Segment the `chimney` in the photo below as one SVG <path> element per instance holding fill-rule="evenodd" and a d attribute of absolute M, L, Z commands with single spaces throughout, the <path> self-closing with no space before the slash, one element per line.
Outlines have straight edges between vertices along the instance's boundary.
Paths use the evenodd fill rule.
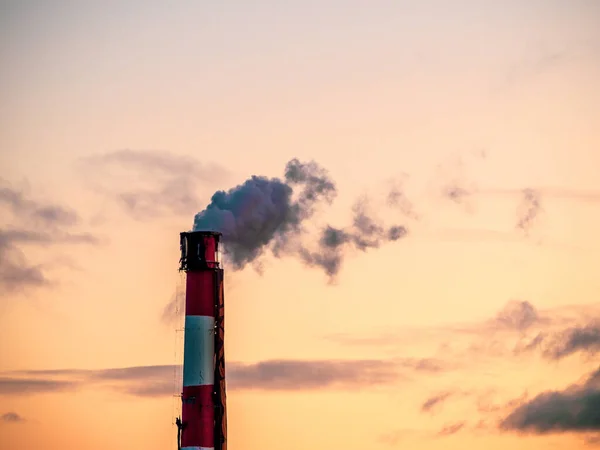
<path fill-rule="evenodd" d="M 182 409 L 182 417 L 177 422 L 180 439 L 177 446 L 182 450 L 227 450 L 226 395 L 224 343 L 224 300 L 223 271 L 220 260 L 221 250 L 221 233 L 209 231 L 180 232 L 180 244 L 181 254 L 179 270 L 186 272 L 186 285 Z"/>

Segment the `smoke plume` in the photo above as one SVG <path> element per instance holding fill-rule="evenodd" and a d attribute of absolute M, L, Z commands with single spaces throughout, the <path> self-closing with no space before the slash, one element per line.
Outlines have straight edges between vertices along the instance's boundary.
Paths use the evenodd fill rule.
<path fill-rule="evenodd" d="M 313 215 L 316 205 L 322 200 L 330 204 L 337 194 L 335 184 L 330 180 L 327 172 L 314 162 L 304 163 L 294 159 L 287 163 L 285 171 L 285 180 L 260 176 L 253 176 L 242 184 L 227 191 L 218 191 L 212 196 L 210 204 L 194 218 L 194 231 L 203 230 L 212 230 L 222 232 L 226 246 L 226 253 L 235 269 L 241 269 L 258 258 L 270 247 L 277 256 L 286 250 L 290 237 L 302 231 L 302 223 Z M 301 189 L 296 199 L 293 199 L 294 187 Z"/>
<path fill-rule="evenodd" d="M 314 216 L 320 204 L 331 205 L 337 194 L 336 184 L 330 179 L 328 172 L 313 161 L 304 163 L 294 158 L 285 166 L 284 179 L 253 176 L 241 184 L 227 191 L 220 190 L 213 194 L 210 204 L 195 216 L 193 231 L 210 230 L 222 232 L 225 245 L 225 255 L 237 271 L 252 263 L 256 263 L 258 258 L 269 250 L 277 257 L 293 254 L 309 265 L 323 268 L 331 278 L 339 271 L 345 248 L 352 247 L 362 250 L 379 247 L 383 241 L 393 241 L 405 236 L 405 227 L 397 226 L 386 229 L 369 216 L 366 211 L 366 202 L 359 202 L 354 209 L 353 226 L 345 229 L 328 226 L 322 231 L 317 249 L 308 250 L 301 242 L 301 235 L 306 231 L 303 224 Z"/>
<path fill-rule="evenodd" d="M 367 205 L 366 200 L 358 201 L 353 210 L 354 215 L 352 226 L 347 228 L 336 228 L 329 225 L 322 231 L 317 250 L 310 250 L 303 247 L 300 251 L 301 258 L 308 265 L 322 268 L 331 279 L 338 273 L 347 249 L 352 248 L 357 249 L 363 252 L 371 248 L 379 248 L 383 242 L 395 241 L 405 236 L 407 232 L 405 227 L 396 225 L 386 229 L 372 218 L 367 212 Z"/>

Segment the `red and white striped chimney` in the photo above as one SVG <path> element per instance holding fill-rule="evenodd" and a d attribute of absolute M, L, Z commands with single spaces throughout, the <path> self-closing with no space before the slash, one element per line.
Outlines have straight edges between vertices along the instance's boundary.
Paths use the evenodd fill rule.
<path fill-rule="evenodd" d="M 181 429 L 180 450 L 226 450 L 226 425 L 224 351 L 223 341 L 224 333 L 223 282 L 223 271 L 220 266 L 220 233 L 200 231 L 196 232 L 181 233 L 181 251 L 180 270 L 186 271 L 186 286 L 182 410 L 182 416 L 179 424 Z"/>

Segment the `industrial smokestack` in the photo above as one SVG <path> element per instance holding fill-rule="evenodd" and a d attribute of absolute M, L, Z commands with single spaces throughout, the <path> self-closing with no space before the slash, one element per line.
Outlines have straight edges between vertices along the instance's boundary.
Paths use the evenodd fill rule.
<path fill-rule="evenodd" d="M 220 264 L 221 246 L 221 233 L 209 231 L 195 231 L 180 233 L 180 246 L 181 250 L 180 269 L 186 272 L 186 289 L 182 405 L 182 418 L 177 420 L 178 430 L 178 448 L 182 450 L 227 450 L 226 394 L 224 346 L 224 304 L 223 271 Z"/>

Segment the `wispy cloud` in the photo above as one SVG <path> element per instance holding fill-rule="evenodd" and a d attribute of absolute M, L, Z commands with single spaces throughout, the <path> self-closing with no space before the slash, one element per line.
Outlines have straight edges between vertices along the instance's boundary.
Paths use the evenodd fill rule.
<path fill-rule="evenodd" d="M 535 325 L 548 322 L 548 318 L 542 317 L 535 306 L 528 301 L 516 300 L 510 300 L 505 306 L 496 316 L 493 320 L 486 324 L 492 328 L 519 331 L 525 331 Z"/>
<path fill-rule="evenodd" d="M 295 361 L 276 360 L 252 364 L 236 364 L 229 369 L 231 385 L 241 389 L 294 390 L 307 390 L 337 387 L 370 386 L 388 384 L 399 379 L 397 365 L 389 361 L 367 360 L 339 361 Z"/>
<path fill-rule="evenodd" d="M 9 208 L 15 215 L 28 221 L 35 227 L 42 227 L 71 226 L 75 225 L 79 222 L 79 217 L 76 212 L 58 205 L 44 205 L 29 198 L 23 190 L 18 190 L 8 185 L 7 181 L 1 180 L 2 185 L 0 188 L 0 202 Z"/>
<path fill-rule="evenodd" d="M 453 435 L 457 433 L 463 429 L 465 427 L 466 423 L 465 421 L 461 421 L 459 422 L 458 422 L 447 425 L 437 432 L 437 436 L 440 437 L 445 437 Z"/>
<path fill-rule="evenodd" d="M 99 239 L 91 234 L 73 232 L 73 228 L 79 224 L 80 220 L 79 216 L 74 210 L 54 204 L 45 204 L 30 198 L 25 191 L 14 188 L 4 181 L 0 179 L 0 207 L 10 216 L 9 225 L 5 223 L 0 230 L 0 293 L 8 293 L 30 288 L 49 286 L 53 284 L 46 274 L 47 264 L 31 264 L 25 256 L 24 248 L 44 248 L 52 245 L 73 244 L 83 244 L 94 245 L 99 243 Z"/>
<path fill-rule="evenodd" d="M 200 196 L 202 187 L 222 181 L 227 174 L 225 169 L 215 164 L 202 164 L 192 157 L 177 155 L 166 151 L 122 149 L 81 159 L 78 165 L 79 170 L 85 175 L 86 181 L 92 189 L 117 201 L 124 210 L 137 219 L 167 215 L 193 215 L 200 205 Z"/>
<path fill-rule="evenodd" d="M 455 393 L 448 391 L 447 392 L 443 392 L 430 397 L 426 400 L 425 400 L 421 406 L 421 412 L 430 412 L 445 402 L 449 398 Z"/>
<path fill-rule="evenodd" d="M 325 389 L 353 389 L 360 386 L 385 386 L 404 379 L 409 372 L 434 373 L 442 368 L 434 360 L 405 358 L 394 360 L 271 360 L 252 363 L 230 362 L 227 365 L 228 388 L 236 390 L 295 391 Z M 4 373 L 0 381 L 0 395 L 22 395 L 55 392 L 92 386 L 101 386 L 130 395 L 141 397 L 175 396 L 180 390 L 177 380 L 181 372 L 181 366 L 171 365 L 155 365 L 95 370 L 65 369 L 61 370 L 41 370 L 10 372 Z"/>
<path fill-rule="evenodd" d="M 27 378 L 5 377 L 0 377 L 0 395 L 7 396 L 19 396 L 35 394 L 57 392 L 75 389 L 80 384 L 76 381 L 70 380 L 60 380 L 49 378 Z"/>
<path fill-rule="evenodd" d="M 26 421 L 25 418 L 24 418 L 15 412 L 7 412 L 0 416 L 0 421 L 4 423 L 22 423 Z"/>
<path fill-rule="evenodd" d="M 570 432 L 588 433 L 600 430 L 600 368 L 588 376 L 587 380 L 580 384 L 575 384 L 561 391 L 550 391 L 541 393 L 529 401 L 520 405 L 501 421 L 500 426 L 501 430 L 540 434 Z"/>
<path fill-rule="evenodd" d="M 393 346 L 423 338 L 445 340 L 451 335 L 477 336 L 479 341 L 479 337 L 483 334 L 487 336 L 499 334 L 520 334 L 533 329 L 537 326 L 545 326 L 551 324 L 555 319 L 556 312 L 550 311 L 540 312 L 532 303 L 522 300 L 513 299 L 508 301 L 496 315 L 492 318 L 481 322 L 445 325 L 419 328 L 408 328 L 371 335 L 363 335 L 339 333 L 323 336 L 323 338 L 341 345 L 354 346 L 375 346 L 379 347 L 386 346 Z"/>

